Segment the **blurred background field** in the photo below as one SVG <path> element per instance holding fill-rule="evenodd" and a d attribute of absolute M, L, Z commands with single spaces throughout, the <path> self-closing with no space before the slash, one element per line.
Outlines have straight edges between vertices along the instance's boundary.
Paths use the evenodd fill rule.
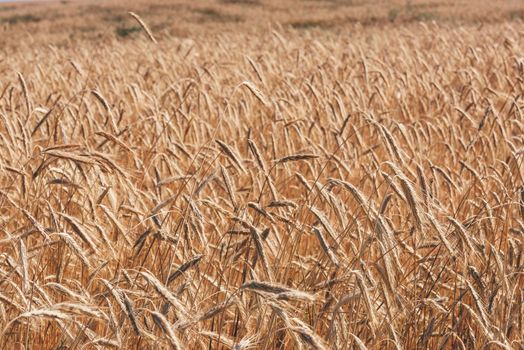
<path fill-rule="evenodd" d="M 259 28 L 269 28 L 277 25 L 298 30 L 321 30 L 340 31 L 361 26 L 381 27 L 385 28 L 417 22 L 437 22 L 450 25 L 470 24 L 480 26 L 484 24 L 506 21 L 521 21 L 524 17 L 524 2 L 515 0 L 501 1 L 480 0 L 476 1 L 407 0 L 377 1 L 345 0 L 205 0 L 196 1 L 180 0 L 125 1 L 83 0 L 62 0 L 58 1 L 38 1 L 16 4 L 0 4 L 1 43 L 5 45 L 12 39 L 41 41 L 45 35 L 47 42 L 65 45 L 71 40 L 103 40 L 107 38 L 126 39 L 139 35 L 136 23 L 126 15 L 127 11 L 133 11 L 140 14 L 159 38 L 172 36 L 183 37 L 242 30 L 249 31 Z"/>

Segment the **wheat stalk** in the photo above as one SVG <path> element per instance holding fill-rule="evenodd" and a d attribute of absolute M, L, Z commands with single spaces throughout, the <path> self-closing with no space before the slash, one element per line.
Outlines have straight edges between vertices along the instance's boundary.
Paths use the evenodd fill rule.
<path fill-rule="evenodd" d="M 129 15 L 133 17 L 144 30 L 146 33 L 149 39 L 156 44 L 157 44 L 157 42 L 152 33 L 148 27 L 144 22 L 137 14 L 133 12 L 129 12 Z"/>

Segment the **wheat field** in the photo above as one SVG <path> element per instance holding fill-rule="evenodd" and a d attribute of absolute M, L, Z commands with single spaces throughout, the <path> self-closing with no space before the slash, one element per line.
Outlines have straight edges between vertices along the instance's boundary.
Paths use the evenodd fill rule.
<path fill-rule="evenodd" d="M 337 1 L 230 1 L 193 3 L 179 0 L 171 2 L 55 3 L 0 6 L 0 300 L 0 349 L 524 349 L 524 182 L 523 178 L 524 134 L 524 11 L 517 2 L 483 2 L 471 13 L 466 0 L 455 7 L 433 0 L 430 12 L 418 2 L 393 1 L 384 6 Z"/>

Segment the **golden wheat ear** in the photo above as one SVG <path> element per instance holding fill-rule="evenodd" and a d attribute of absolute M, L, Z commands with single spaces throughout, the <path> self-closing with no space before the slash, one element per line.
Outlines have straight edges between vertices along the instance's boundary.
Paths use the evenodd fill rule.
<path fill-rule="evenodd" d="M 140 16 L 133 12 L 129 12 L 129 16 L 130 14 L 139 24 L 142 27 L 146 33 L 149 39 L 156 44 L 157 42 L 148 26 L 145 23 L 140 17 Z"/>

